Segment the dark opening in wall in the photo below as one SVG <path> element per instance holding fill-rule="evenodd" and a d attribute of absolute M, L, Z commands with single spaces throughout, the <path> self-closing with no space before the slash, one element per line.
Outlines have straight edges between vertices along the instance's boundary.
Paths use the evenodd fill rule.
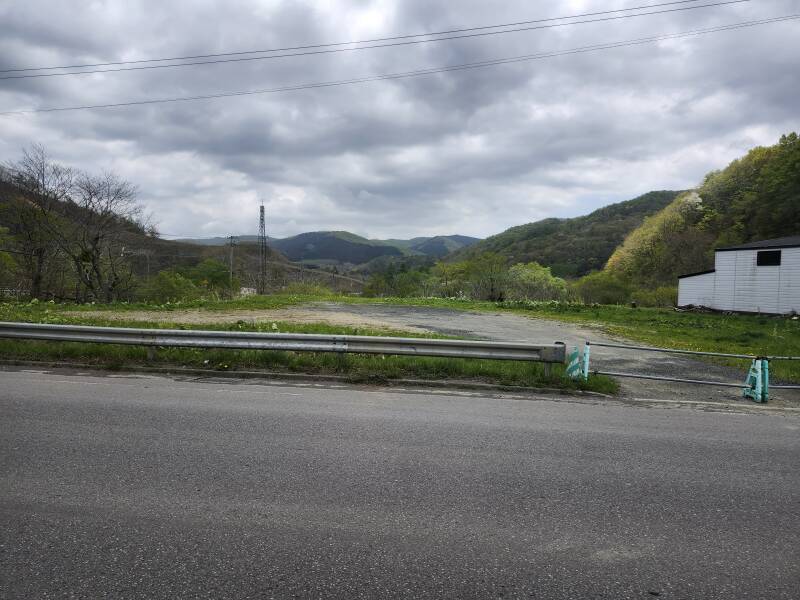
<path fill-rule="evenodd" d="M 757 254 L 757 266 L 779 266 L 781 263 L 781 250 L 770 250 L 768 251 L 759 251 Z"/>

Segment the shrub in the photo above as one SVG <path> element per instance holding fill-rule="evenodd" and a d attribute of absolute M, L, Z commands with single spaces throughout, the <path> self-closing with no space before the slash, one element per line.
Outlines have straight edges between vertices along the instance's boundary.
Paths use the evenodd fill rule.
<path fill-rule="evenodd" d="M 542 266 L 535 262 L 525 264 L 519 263 L 510 268 L 508 274 L 507 296 L 509 300 L 564 300 L 567 296 L 567 285 L 565 280 L 553 276 L 549 267 Z"/>
<path fill-rule="evenodd" d="M 142 300 L 158 302 L 162 303 L 194 299 L 201 297 L 201 291 L 192 281 L 180 274 L 172 271 L 165 270 L 160 272 L 154 277 L 147 281 L 140 289 L 138 295 Z"/>
<path fill-rule="evenodd" d="M 653 289 L 637 289 L 633 291 L 631 299 L 639 305 L 649 307 L 673 307 L 677 305 L 677 301 L 678 291 L 677 287 L 671 286 L 664 286 Z"/>
<path fill-rule="evenodd" d="M 573 284 L 575 293 L 585 303 L 612 304 L 623 304 L 629 301 L 632 291 L 632 286 L 621 277 L 604 271 L 598 271 L 585 276 Z"/>

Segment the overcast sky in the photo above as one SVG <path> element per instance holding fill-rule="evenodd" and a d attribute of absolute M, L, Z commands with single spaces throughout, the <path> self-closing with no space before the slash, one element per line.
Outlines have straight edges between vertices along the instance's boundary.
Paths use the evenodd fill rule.
<path fill-rule="evenodd" d="M 211 100 L 0 117 L 0 161 L 14 161 L 27 144 L 39 142 L 60 162 L 91 171 L 111 169 L 138 185 L 140 197 L 163 233 L 191 237 L 257 233 L 259 199 L 267 205 L 269 235 L 280 237 L 313 230 L 347 230 L 373 238 L 459 233 L 484 237 L 539 218 L 574 216 L 655 189 L 684 189 L 698 184 L 705 172 L 725 165 L 754 145 L 775 143 L 781 134 L 800 128 L 800 20 L 683 39 L 405 79 Z M 242 51 L 355 40 L 498 24 L 659 3 L 665 0 L 499 1 L 476 0 L 204 1 L 0 1 L 0 68 L 40 67 Z M 643 17 L 424 44 L 235 63 L 72 76 L 0 80 L 0 112 L 209 94 L 356 78 L 580 47 L 799 13 L 799 0 L 753 0 L 744 3 Z"/>

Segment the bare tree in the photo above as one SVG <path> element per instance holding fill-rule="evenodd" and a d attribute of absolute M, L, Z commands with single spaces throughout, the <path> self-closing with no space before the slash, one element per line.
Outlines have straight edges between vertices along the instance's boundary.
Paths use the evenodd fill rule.
<path fill-rule="evenodd" d="M 137 220 L 141 214 L 141 208 L 136 200 L 136 187 L 109 171 L 98 176 L 81 174 L 75 178 L 72 197 L 66 204 L 66 212 L 64 222 L 55 233 L 59 236 L 59 245 L 71 260 L 79 279 L 91 298 L 109 302 L 117 299 L 119 293 L 128 289 L 132 279 L 130 264 L 125 255 L 125 240 L 128 234 L 141 231 L 142 227 Z"/>
<path fill-rule="evenodd" d="M 18 261 L 29 281 L 31 297 L 42 298 L 46 295 L 48 279 L 56 273 L 58 245 L 51 234 L 50 222 L 58 219 L 56 210 L 68 197 L 73 184 L 75 174 L 73 170 L 54 163 L 41 145 L 33 145 L 24 151 L 20 161 L 8 165 L 5 170 L 4 187 L 3 219 L 13 232 L 15 241 L 20 253 Z"/>

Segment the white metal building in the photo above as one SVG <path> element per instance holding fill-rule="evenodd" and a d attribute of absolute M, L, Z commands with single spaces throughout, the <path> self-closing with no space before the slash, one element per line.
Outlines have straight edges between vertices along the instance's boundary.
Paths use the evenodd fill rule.
<path fill-rule="evenodd" d="M 800 235 L 719 248 L 715 252 L 715 270 L 679 276 L 678 306 L 691 305 L 726 311 L 781 314 L 800 313 Z"/>

